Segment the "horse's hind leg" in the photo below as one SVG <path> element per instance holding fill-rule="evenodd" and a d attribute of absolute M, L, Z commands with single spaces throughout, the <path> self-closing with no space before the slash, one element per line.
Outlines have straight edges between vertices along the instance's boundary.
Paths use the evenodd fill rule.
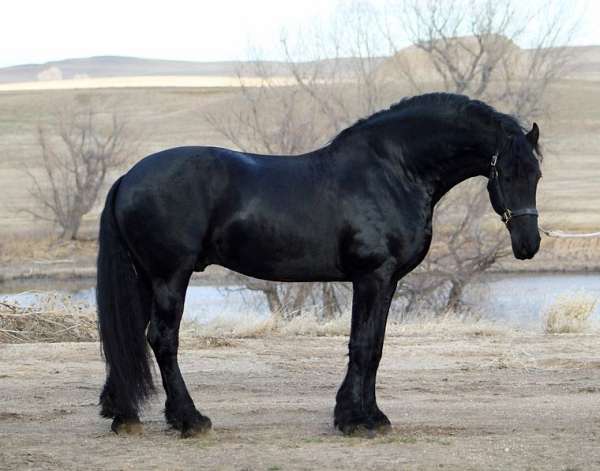
<path fill-rule="evenodd" d="M 198 412 L 188 392 L 179 367 L 177 358 L 179 339 L 179 329 L 184 307 L 185 295 L 191 272 L 178 272 L 167 281 L 162 280 L 153 282 L 154 298 L 151 318 L 148 333 L 148 340 L 154 352 L 159 366 L 163 384 L 167 397 L 165 407 L 166 421 L 176 429 L 181 431 L 182 437 L 188 437 L 207 430 L 211 427 L 211 420 Z"/>

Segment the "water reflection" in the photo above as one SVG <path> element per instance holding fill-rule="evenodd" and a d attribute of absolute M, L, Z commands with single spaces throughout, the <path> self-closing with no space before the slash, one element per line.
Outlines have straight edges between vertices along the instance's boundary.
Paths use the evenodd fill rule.
<path fill-rule="evenodd" d="M 583 291 L 600 299 L 600 274 L 502 274 L 487 276 L 484 282 L 474 284 L 466 290 L 464 298 L 466 302 L 481 312 L 485 318 L 494 320 L 520 327 L 540 327 L 541 313 L 561 295 L 567 295 Z M 261 293 L 237 287 L 190 286 L 186 299 L 184 318 L 205 323 L 217 317 L 238 317 L 242 315 L 266 318 L 269 314 L 267 304 Z M 32 306 L 41 302 L 51 287 L 45 287 L 45 292 L 36 291 L 0 295 L 0 301 L 18 302 L 21 306 Z M 94 288 L 84 288 L 69 294 L 73 302 L 94 305 Z M 597 305 L 593 318 L 600 319 L 600 305 Z M 62 285 L 56 292 L 67 294 Z"/>

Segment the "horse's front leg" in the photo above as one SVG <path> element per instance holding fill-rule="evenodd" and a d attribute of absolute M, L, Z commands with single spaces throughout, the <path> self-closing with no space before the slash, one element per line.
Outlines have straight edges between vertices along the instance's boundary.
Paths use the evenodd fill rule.
<path fill-rule="evenodd" d="M 396 286 L 396 280 L 391 272 L 381 270 L 354 281 L 353 288 L 352 322 L 349 346 L 349 362 L 346 377 L 337 394 L 334 421 L 335 426 L 345 434 L 388 428 L 390 424 L 389 420 L 378 408 L 375 395 L 376 375 L 382 353 L 386 322 L 390 305 Z"/>

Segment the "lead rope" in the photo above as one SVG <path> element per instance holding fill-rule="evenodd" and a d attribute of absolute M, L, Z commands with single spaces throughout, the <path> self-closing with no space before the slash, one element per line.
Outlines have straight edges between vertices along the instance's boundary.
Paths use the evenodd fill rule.
<path fill-rule="evenodd" d="M 591 238 L 600 237 L 600 232 L 584 233 L 569 233 L 559 230 L 550 230 L 546 229 L 541 226 L 539 226 L 540 231 L 549 237 L 560 238 Z"/>

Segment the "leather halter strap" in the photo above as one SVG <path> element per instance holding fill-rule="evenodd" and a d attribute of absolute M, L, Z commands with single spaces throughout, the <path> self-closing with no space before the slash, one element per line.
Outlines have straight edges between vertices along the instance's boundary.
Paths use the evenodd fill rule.
<path fill-rule="evenodd" d="M 518 209 L 513 211 L 508 207 L 498 178 L 499 174 L 497 166 L 497 161 L 499 156 L 499 152 L 496 152 L 492 157 L 490 168 L 490 174 L 489 179 L 494 188 L 498 198 L 499 205 L 502 209 L 501 220 L 507 225 L 513 218 L 524 216 L 538 216 L 539 214 L 536 208 L 526 208 Z"/>

